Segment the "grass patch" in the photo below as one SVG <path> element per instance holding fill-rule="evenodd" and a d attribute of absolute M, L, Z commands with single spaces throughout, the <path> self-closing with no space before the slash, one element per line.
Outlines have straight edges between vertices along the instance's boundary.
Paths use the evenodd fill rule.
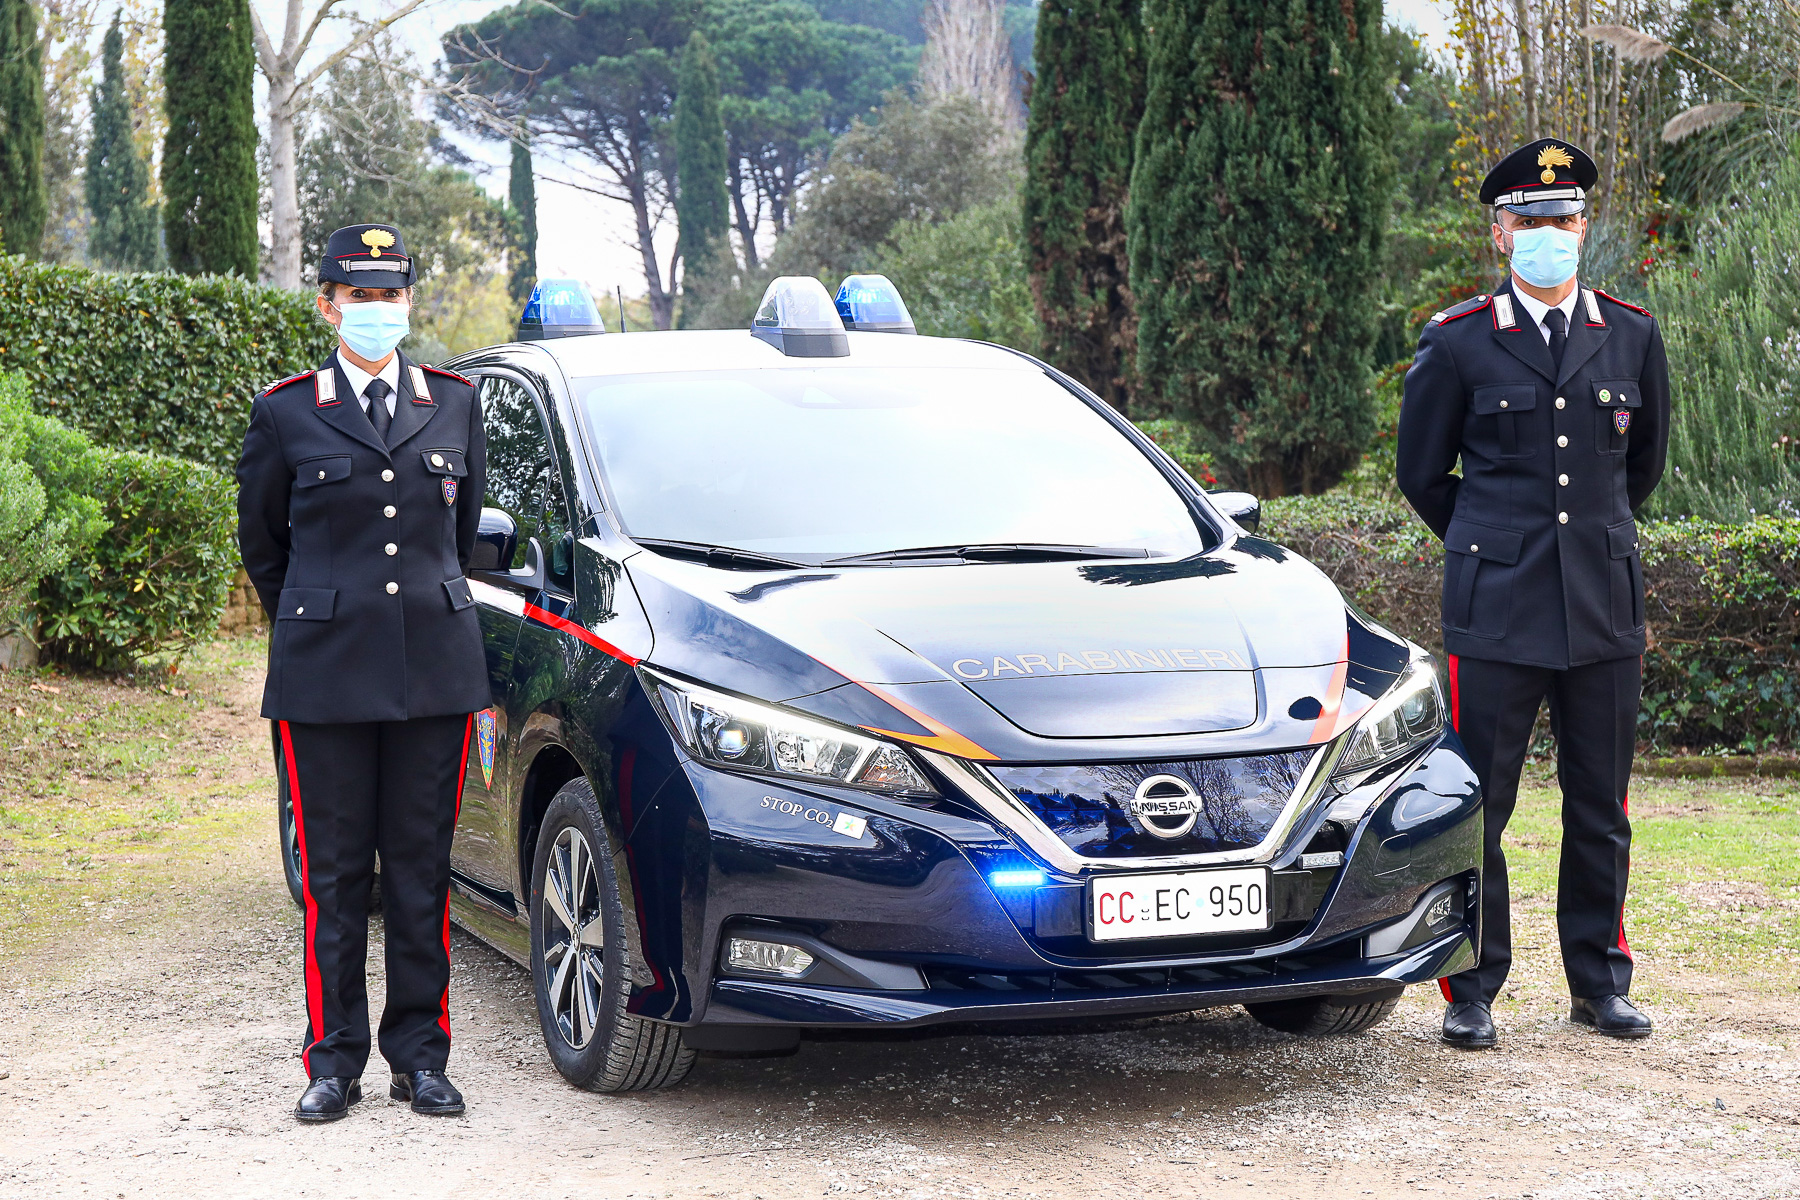
<path fill-rule="evenodd" d="M 1800 979 L 1800 779 L 1762 777 L 1703 780 L 1634 778 L 1632 789 L 1632 872 L 1625 927 L 1638 967 L 1637 977 L 1653 989 L 1686 973 L 1729 977 L 1761 991 L 1792 991 Z M 1529 957 L 1554 966 L 1559 963 L 1553 926 L 1562 800 L 1553 780 L 1527 780 L 1507 836 L 1515 909 L 1521 923 L 1514 940 L 1539 944 Z"/>

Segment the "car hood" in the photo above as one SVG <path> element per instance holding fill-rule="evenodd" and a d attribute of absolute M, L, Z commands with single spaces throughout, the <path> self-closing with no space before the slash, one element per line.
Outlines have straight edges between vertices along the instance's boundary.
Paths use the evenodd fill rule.
<path fill-rule="evenodd" d="M 644 552 L 625 563 L 653 629 L 652 666 L 966 757 L 1045 760 L 1309 744 L 1327 739 L 1348 725 L 1406 664 L 1407 645 L 1348 608 L 1330 579 L 1290 552 L 1258 538 L 1240 538 L 1220 549 L 1184 560 L 871 567 L 764 572 L 728 571 Z"/>

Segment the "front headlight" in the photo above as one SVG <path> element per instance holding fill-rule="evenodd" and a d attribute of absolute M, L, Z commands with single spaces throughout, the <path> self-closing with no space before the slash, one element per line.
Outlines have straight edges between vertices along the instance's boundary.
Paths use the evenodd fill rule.
<path fill-rule="evenodd" d="M 1360 719 L 1332 777 L 1340 792 L 1354 788 L 1380 767 L 1398 759 L 1438 736 L 1444 726 L 1444 706 L 1434 667 L 1429 658 L 1415 658 L 1395 685 Z"/>
<path fill-rule="evenodd" d="M 806 781 L 830 783 L 911 798 L 935 797 L 937 792 L 906 750 L 892 743 L 770 705 L 720 693 L 640 668 L 645 684 L 678 740 L 697 760 L 725 769 Z"/>

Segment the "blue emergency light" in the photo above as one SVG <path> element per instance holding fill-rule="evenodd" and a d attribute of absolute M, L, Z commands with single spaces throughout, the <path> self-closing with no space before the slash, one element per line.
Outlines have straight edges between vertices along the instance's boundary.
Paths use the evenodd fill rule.
<path fill-rule="evenodd" d="M 543 340 L 607 332 L 588 288 L 577 279 L 541 279 L 536 282 L 520 318 L 517 330 L 517 341 Z"/>
<path fill-rule="evenodd" d="M 879 274 L 857 274 L 844 278 L 836 295 L 835 304 L 846 329 L 858 331 L 916 334 L 916 327 L 897 289 L 886 276 Z"/>
<path fill-rule="evenodd" d="M 1035 887 L 1045 883 L 1045 877 L 1042 871 L 1034 869 L 1011 869 L 992 872 L 989 877 L 991 885 L 997 889 L 1009 889 Z"/>
<path fill-rule="evenodd" d="M 808 276 L 781 276 L 771 281 L 753 319 L 751 334 L 790 357 L 840 357 L 850 354 L 844 325 L 829 293 L 818 279 Z"/>

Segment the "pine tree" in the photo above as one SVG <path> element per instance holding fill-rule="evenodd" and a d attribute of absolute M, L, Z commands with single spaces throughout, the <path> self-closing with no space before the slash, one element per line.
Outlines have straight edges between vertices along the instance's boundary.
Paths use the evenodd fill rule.
<path fill-rule="evenodd" d="M 683 326 L 728 276 L 731 268 L 729 237 L 731 215 L 726 181 L 728 166 L 726 138 L 721 113 L 719 69 L 705 36 L 696 30 L 688 39 L 679 67 L 674 120 L 678 180 L 676 204 L 684 277 Z"/>
<path fill-rule="evenodd" d="M 255 156 L 257 137 L 253 105 L 253 49 L 248 0 L 167 0 L 164 10 L 165 52 L 164 57 L 165 109 L 168 122 L 161 167 L 166 245 L 170 267 L 185 274 L 214 273 L 256 277 L 258 186 Z"/>
<path fill-rule="evenodd" d="M 1377 315 L 1374 296 L 1394 175 L 1386 143 L 1392 117 L 1377 0 L 1147 0 L 1146 107 L 1138 132 L 1127 219 L 1131 288 L 1138 309 L 1139 378 L 1195 425 L 1199 447 L 1223 478 L 1266 495 L 1323 491 L 1355 461 L 1372 427 L 1369 362 Z"/>
<path fill-rule="evenodd" d="M 101 265 L 129 270 L 153 270 L 158 252 L 156 215 L 148 203 L 149 173 L 133 142 L 129 99 L 126 94 L 122 59 L 124 42 L 117 13 L 103 43 L 103 70 L 101 83 L 91 94 L 93 129 L 86 160 L 85 181 L 87 204 L 93 219 L 89 241 L 89 255 Z"/>
<path fill-rule="evenodd" d="M 36 5 L 30 0 L 0 0 L 0 251 L 28 256 L 37 253 L 49 207 L 44 173 L 45 117 L 42 53 Z"/>
<path fill-rule="evenodd" d="M 1025 185 L 1023 199 L 1027 268 L 1047 359 L 1123 412 L 1129 412 L 1137 353 L 1125 229 L 1125 212 L 1133 158 L 1133 140 L 1143 109 L 1142 0 L 1058 0 L 1040 8 L 1036 38 L 1037 71 L 1027 129 Z"/>
<path fill-rule="evenodd" d="M 515 304 L 524 305 L 536 281 L 537 216 L 532 155 L 528 143 L 516 140 L 512 144 L 509 199 L 513 223 L 512 266 L 509 289 Z"/>

